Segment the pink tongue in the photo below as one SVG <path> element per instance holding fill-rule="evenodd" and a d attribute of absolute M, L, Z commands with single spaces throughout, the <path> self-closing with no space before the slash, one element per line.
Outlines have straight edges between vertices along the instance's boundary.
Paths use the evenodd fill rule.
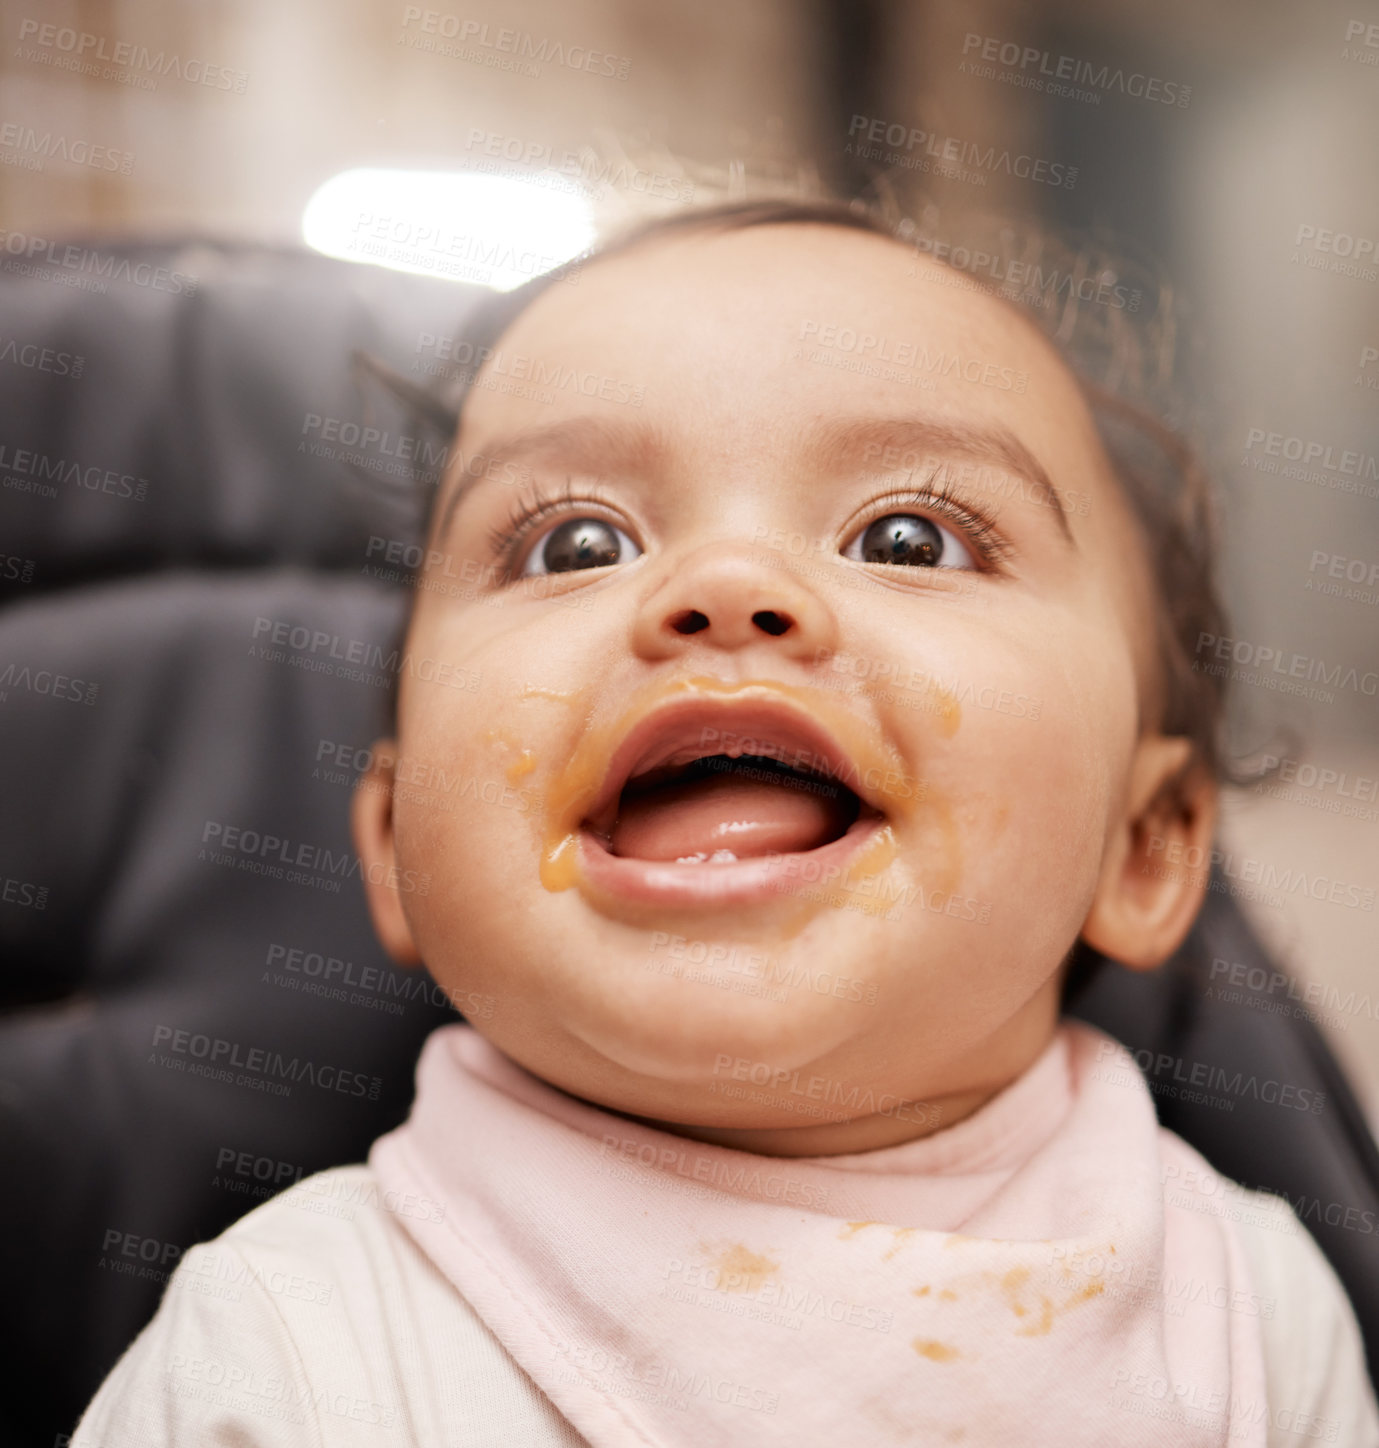
<path fill-rule="evenodd" d="M 716 850 L 730 850 L 739 858 L 812 849 L 839 836 L 850 821 L 848 808 L 831 794 L 748 778 L 727 771 L 720 775 L 658 785 L 641 792 L 626 792 L 610 841 L 611 854 L 651 860 L 674 860 L 698 854 L 711 857 Z"/>

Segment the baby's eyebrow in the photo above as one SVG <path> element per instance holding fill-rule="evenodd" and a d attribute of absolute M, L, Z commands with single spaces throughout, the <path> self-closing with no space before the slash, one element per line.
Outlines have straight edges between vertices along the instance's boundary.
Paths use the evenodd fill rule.
<path fill-rule="evenodd" d="M 473 453 L 471 458 L 483 460 L 487 472 L 542 455 L 557 456 L 563 464 L 602 472 L 621 469 L 643 469 L 651 465 L 664 447 L 660 433 L 644 427 L 613 426 L 595 417 L 580 416 L 498 439 Z M 477 474 L 467 467 L 447 501 L 437 529 L 437 536 L 443 536 L 462 497 L 468 492 Z"/>
<path fill-rule="evenodd" d="M 1049 507 L 1065 540 L 1076 549 L 1064 506 L 1041 464 L 1015 434 L 1004 427 L 949 423 L 921 417 L 861 418 L 828 421 L 815 433 L 808 446 L 827 471 L 855 468 L 859 461 L 887 471 L 913 466 L 919 458 L 954 457 L 997 466 L 1026 480 L 1036 500 Z M 472 454 L 485 460 L 487 470 L 543 455 L 558 456 L 563 464 L 604 472 L 625 468 L 643 471 L 664 452 L 665 440 L 658 431 L 641 426 L 612 425 L 594 417 L 580 416 L 501 438 Z M 476 476 L 472 471 L 450 492 L 435 535 L 444 536 L 457 505 L 470 488 Z"/>
<path fill-rule="evenodd" d="M 1063 503 L 1041 464 L 1017 436 L 1004 427 L 949 423 L 919 417 L 867 418 L 833 421 L 820 428 L 815 441 L 827 464 L 843 468 L 856 466 L 859 460 L 880 470 L 893 471 L 898 466 L 913 471 L 918 460 L 945 456 L 994 465 L 1026 479 L 1035 498 L 1050 509 L 1067 543 L 1076 548 Z"/>

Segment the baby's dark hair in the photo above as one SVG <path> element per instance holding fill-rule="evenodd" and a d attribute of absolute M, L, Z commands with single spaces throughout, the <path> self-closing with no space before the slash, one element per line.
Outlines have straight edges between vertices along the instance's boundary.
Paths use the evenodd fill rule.
<path fill-rule="evenodd" d="M 1082 391 L 1110 462 L 1142 535 L 1155 594 L 1151 606 L 1159 674 L 1158 718 L 1141 724 L 1192 741 L 1192 757 L 1182 777 L 1196 769 L 1217 783 L 1231 779 L 1221 745 L 1225 705 L 1225 677 L 1193 667 L 1199 638 L 1228 633 L 1216 586 L 1216 526 L 1209 478 L 1192 448 L 1146 399 L 1172 370 L 1173 326 L 1168 289 L 1149 287 L 1149 308 L 1144 310 L 1145 289 L 1129 287 L 1122 270 L 1035 227 L 1020 240 L 1007 222 L 994 245 L 1020 260 L 1004 269 L 1020 282 L 995 288 L 968 274 L 959 255 L 992 257 L 977 244 L 939 247 L 892 203 L 789 198 L 696 206 L 636 224 L 590 252 L 509 292 L 488 297 L 474 310 L 464 328 L 465 356 L 485 358 L 520 314 L 550 287 L 576 278 L 580 268 L 658 239 L 775 225 L 827 225 L 867 232 L 934 256 L 948 255 L 956 283 L 1002 298 L 1038 325 L 1066 362 Z M 428 391 L 371 362 L 367 364 L 424 420 L 455 439 L 479 364 L 458 381 Z M 1085 988 L 1101 960 L 1079 942 L 1069 961 L 1062 994 L 1065 1002 Z M 431 488 L 423 504 L 422 531 L 428 534 L 439 489 Z"/>

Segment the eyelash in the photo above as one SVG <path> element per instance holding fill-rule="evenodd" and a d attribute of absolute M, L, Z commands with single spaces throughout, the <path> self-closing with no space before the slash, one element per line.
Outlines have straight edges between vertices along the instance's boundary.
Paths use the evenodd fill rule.
<path fill-rule="evenodd" d="M 865 511 L 859 529 L 863 530 L 878 519 L 903 510 L 908 506 L 923 514 L 937 514 L 960 529 L 965 542 L 971 545 L 984 571 L 990 571 L 1010 556 L 1013 549 L 990 515 L 958 500 L 955 494 L 956 481 L 941 471 L 934 474 L 923 487 L 880 499 Z"/>
<path fill-rule="evenodd" d="M 490 528 L 487 535 L 490 551 L 496 555 L 504 576 L 510 578 L 521 547 L 537 523 L 548 516 L 581 504 L 595 503 L 605 508 L 611 507 L 598 488 L 592 488 L 587 496 L 575 497 L 572 478 L 567 476 L 563 492 L 553 498 L 545 494 L 538 481 L 532 484 L 529 498 L 519 497 L 510 508 L 507 522 Z"/>
<path fill-rule="evenodd" d="M 938 514 L 959 527 L 986 567 L 994 567 L 1010 555 L 1010 546 L 990 516 L 956 500 L 953 481 L 948 475 L 937 473 L 926 487 L 878 500 L 865 516 L 861 529 L 907 505 L 922 512 Z M 487 532 L 488 546 L 497 559 L 505 577 L 510 578 L 521 547 L 538 523 L 550 516 L 572 508 L 577 504 L 594 504 L 612 510 L 609 501 L 594 487 L 584 496 L 575 495 L 572 478 L 566 477 L 564 490 L 553 498 L 542 491 L 539 481 L 532 484 L 529 497 L 519 497 L 510 508 L 506 523 L 493 526 Z"/>

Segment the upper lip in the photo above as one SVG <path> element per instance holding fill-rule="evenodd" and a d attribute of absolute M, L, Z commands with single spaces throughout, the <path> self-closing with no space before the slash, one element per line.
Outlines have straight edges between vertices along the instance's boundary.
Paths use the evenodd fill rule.
<path fill-rule="evenodd" d="M 864 769 L 828 730 L 793 701 L 762 686 L 748 686 L 729 698 L 694 696 L 675 699 L 653 707 L 635 719 L 610 758 L 603 780 L 585 813 L 585 823 L 596 829 L 610 827 L 621 793 L 631 778 L 668 763 L 684 751 L 683 761 L 714 755 L 740 756 L 745 753 L 767 754 L 766 748 L 743 748 L 743 742 L 770 747 L 771 756 L 798 768 L 812 770 L 836 780 L 879 813 L 885 814 L 884 800 L 869 789 Z M 718 729 L 731 737 L 721 740 L 704 738 L 708 729 Z"/>

